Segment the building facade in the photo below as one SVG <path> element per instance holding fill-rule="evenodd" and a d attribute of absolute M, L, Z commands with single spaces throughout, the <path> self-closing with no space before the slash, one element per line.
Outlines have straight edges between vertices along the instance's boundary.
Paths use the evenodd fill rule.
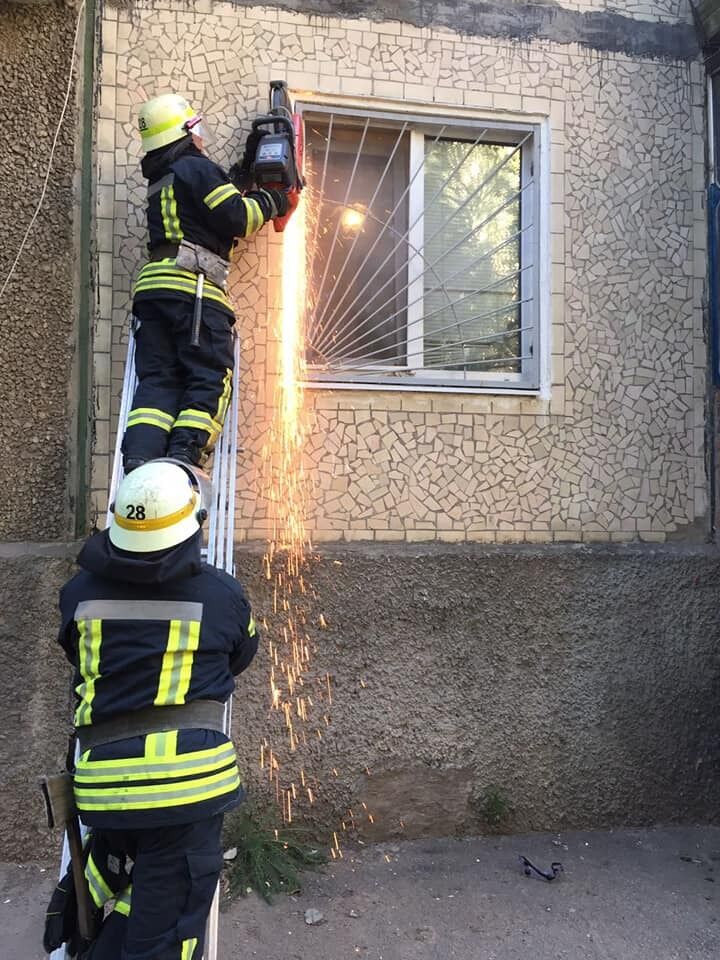
<path fill-rule="evenodd" d="M 16 508 L 6 502 L 0 560 L 6 590 L 4 700 L 15 705 L 7 720 L 2 795 L 13 831 L 2 837 L 6 857 L 53 849 L 27 799 L 38 774 L 61 758 L 69 705 L 65 667 L 53 644 L 57 588 L 72 570 L 73 534 L 104 523 L 129 325 L 132 281 L 145 253 L 144 191 L 134 117 L 142 100 L 172 88 L 203 110 L 216 137 L 208 152 L 226 167 L 238 156 L 253 118 L 266 111 L 269 81 L 283 78 L 306 122 L 308 171 L 306 234 L 262 232 L 235 252 L 231 281 L 241 347 L 241 458 L 238 465 L 237 564 L 264 629 L 265 645 L 236 697 L 235 738 L 254 795 L 266 803 L 275 791 L 257 755 L 284 735 L 268 686 L 282 632 L 263 558 L 277 512 L 270 481 L 278 390 L 284 244 L 290 236 L 307 283 L 303 380 L 309 555 L 304 616 L 314 663 L 304 680 L 333 695 L 307 748 L 283 759 L 290 779 L 301 763 L 318 782 L 318 803 L 301 814 L 325 830 L 364 804 L 377 815 L 355 825 L 369 837 L 484 830 L 484 800 L 495 788 L 508 798 L 508 830 L 713 818 L 717 810 L 718 553 L 714 542 L 714 414 L 706 201 L 706 70 L 689 0 L 565 0 L 550 4 L 508 0 L 448 7 L 319 1 L 271 6 L 201 0 L 87 3 L 87 24 L 59 1 L 16 7 L 0 26 L 15 83 L 3 129 L 22 119 L 38 158 L 48 150 L 67 78 L 68 46 L 79 22 L 74 94 L 33 249 L 53 256 L 20 261 L 7 316 L 7 430 L 32 440 L 2 466 L 7 489 L 23 492 Z M 24 160 L 19 181 L 10 163 L 0 185 L 16 216 L 2 256 L 10 264 L 29 212 L 41 176 Z M 27 320 L 36 348 L 31 360 L 18 331 Z M 37 417 L 24 414 L 27 397 L 36 397 Z"/>

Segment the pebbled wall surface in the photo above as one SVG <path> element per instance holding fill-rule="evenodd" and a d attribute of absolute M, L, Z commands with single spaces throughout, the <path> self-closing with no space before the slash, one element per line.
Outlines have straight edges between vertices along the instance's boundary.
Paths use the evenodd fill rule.
<path fill-rule="evenodd" d="M 483 813 L 483 797 L 496 787 L 510 803 L 501 829 L 520 831 L 716 819 L 720 805 L 719 751 L 720 621 L 717 594 L 720 554 L 714 549 L 618 547 L 469 547 L 358 545 L 328 545 L 309 567 L 307 620 L 313 664 L 301 693 L 315 702 L 306 723 L 294 719 L 297 748 L 292 752 L 282 716 L 269 709 L 270 639 L 283 651 L 272 610 L 272 596 L 253 555 L 241 552 L 238 575 L 246 579 L 258 616 L 270 625 L 258 661 L 237 684 L 234 736 L 257 797 L 273 796 L 267 768 L 269 748 L 278 759 L 281 784 L 295 782 L 301 814 L 325 826 L 354 823 L 367 838 L 477 832 L 491 827 Z M 301 788 L 301 768 L 315 793 L 313 807 Z M 259 770 L 259 744 L 264 743 L 265 770 Z M 329 673 L 332 703 L 326 693 Z"/>
<path fill-rule="evenodd" d="M 234 738 L 253 801 L 264 806 L 276 796 L 266 764 L 272 749 L 283 785 L 297 784 L 293 817 L 308 821 L 323 835 L 346 826 L 369 838 L 478 832 L 491 826 L 483 815 L 483 797 L 491 786 L 505 794 L 511 809 L 499 828 L 511 831 L 716 820 L 720 806 L 719 750 L 720 610 L 716 601 L 720 554 L 715 548 L 423 546 L 354 544 L 326 546 L 308 567 L 307 635 L 312 664 L 300 693 L 313 699 L 305 724 L 295 719 L 296 749 L 291 751 L 282 713 L 271 708 L 270 682 L 274 643 L 284 658 L 270 584 L 264 576 L 261 545 L 241 549 L 236 562 L 264 631 L 260 654 L 238 681 L 234 705 Z M 44 826 L 37 779 L 63 762 L 70 709 L 70 672 L 56 641 L 56 592 L 74 568 L 70 555 L 0 558 L 5 597 L 0 628 L 0 701 L 5 704 L 0 750 L 0 860 L 52 855 L 60 842 Z M 301 769 L 313 793 L 313 805 L 302 787 Z"/>
<path fill-rule="evenodd" d="M 69 528 L 68 466 L 74 429 L 68 400 L 75 329 L 73 295 L 74 273 L 73 202 L 74 148 L 77 129 L 75 97 L 71 92 L 68 116 L 60 131 L 48 191 L 22 257 L 0 303 L 0 435 L 2 442 L 0 485 L 6 493 L 0 504 L 0 540 L 62 540 Z M 67 85 L 77 11 L 58 0 L 41 6 L 3 4 L 0 21 L 0 125 L 4 131 L 0 162 L 0 205 L 3 226 L 0 241 L 0 287 L 5 282 L 39 198 Z"/>

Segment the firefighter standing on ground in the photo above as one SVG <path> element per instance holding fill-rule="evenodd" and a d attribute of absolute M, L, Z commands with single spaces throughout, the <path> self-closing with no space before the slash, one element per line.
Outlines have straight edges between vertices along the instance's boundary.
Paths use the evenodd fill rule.
<path fill-rule="evenodd" d="M 201 562 L 201 527 L 206 514 L 202 500 L 203 475 L 183 465 L 163 460 L 138 467 L 120 483 L 110 528 L 89 538 L 77 560 L 83 569 L 60 592 L 62 623 L 59 640 L 76 672 L 78 702 L 75 719 L 80 749 L 73 780 L 78 815 L 92 830 L 91 852 L 85 872 L 96 907 L 117 896 L 116 904 L 88 954 L 93 960 L 201 960 L 206 920 L 222 864 L 221 837 L 222 815 L 241 801 L 242 792 L 233 744 L 223 732 L 222 705 L 233 693 L 235 676 L 247 667 L 255 655 L 258 639 L 250 608 L 241 586 L 231 576 Z M 118 892 L 126 854 L 133 860 L 131 883 Z M 107 870 L 115 857 L 115 882 Z"/>
<path fill-rule="evenodd" d="M 197 465 L 203 464 L 221 432 L 230 397 L 233 362 L 232 327 L 235 318 L 226 291 L 228 261 L 235 239 L 250 236 L 270 220 L 287 213 L 288 199 L 284 191 L 261 189 L 242 194 L 229 176 L 203 153 L 203 122 L 183 97 L 167 93 L 143 104 L 138 121 L 145 155 L 141 170 L 148 181 L 147 208 L 149 262 L 141 269 L 134 288 L 133 310 L 136 345 L 136 372 L 139 379 L 122 446 L 126 473 L 148 460 L 167 455 Z M 260 135 L 251 133 L 240 170 L 246 178 Z"/>

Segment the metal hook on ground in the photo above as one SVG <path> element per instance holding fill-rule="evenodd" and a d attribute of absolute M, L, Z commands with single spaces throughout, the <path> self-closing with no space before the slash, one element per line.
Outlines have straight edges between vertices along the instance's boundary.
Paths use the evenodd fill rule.
<path fill-rule="evenodd" d="M 553 881 L 564 869 L 561 862 L 552 862 L 548 871 L 543 871 L 532 863 L 527 857 L 520 855 L 519 859 L 524 868 L 524 872 L 526 876 L 531 876 L 533 872 L 549 882 Z"/>

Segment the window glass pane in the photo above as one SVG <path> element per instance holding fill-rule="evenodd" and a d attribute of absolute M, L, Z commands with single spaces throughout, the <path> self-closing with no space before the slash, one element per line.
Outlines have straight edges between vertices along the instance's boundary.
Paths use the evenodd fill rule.
<path fill-rule="evenodd" d="M 425 142 L 424 222 L 424 367 L 499 373 L 521 372 L 520 301 L 521 151 L 514 146 L 446 140 Z M 457 171 L 442 185 L 456 167 Z"/>
<path fill-rule="evenodd" d="M 310 218 L 309 231 L 310 307 L 306 343 L 309 363 L 342 368 L 405 365 L 406 345 L 408 202 L 404 195 L 408 180 L 408 136 L 396 129 L 368 128 L 363 142 L 363 124 L 350 124 L 334 119 L 331 131 L 327 120 L 306 119 L 306 169 Z M 326 156 L 327 171 L 322 185 Z"/>

